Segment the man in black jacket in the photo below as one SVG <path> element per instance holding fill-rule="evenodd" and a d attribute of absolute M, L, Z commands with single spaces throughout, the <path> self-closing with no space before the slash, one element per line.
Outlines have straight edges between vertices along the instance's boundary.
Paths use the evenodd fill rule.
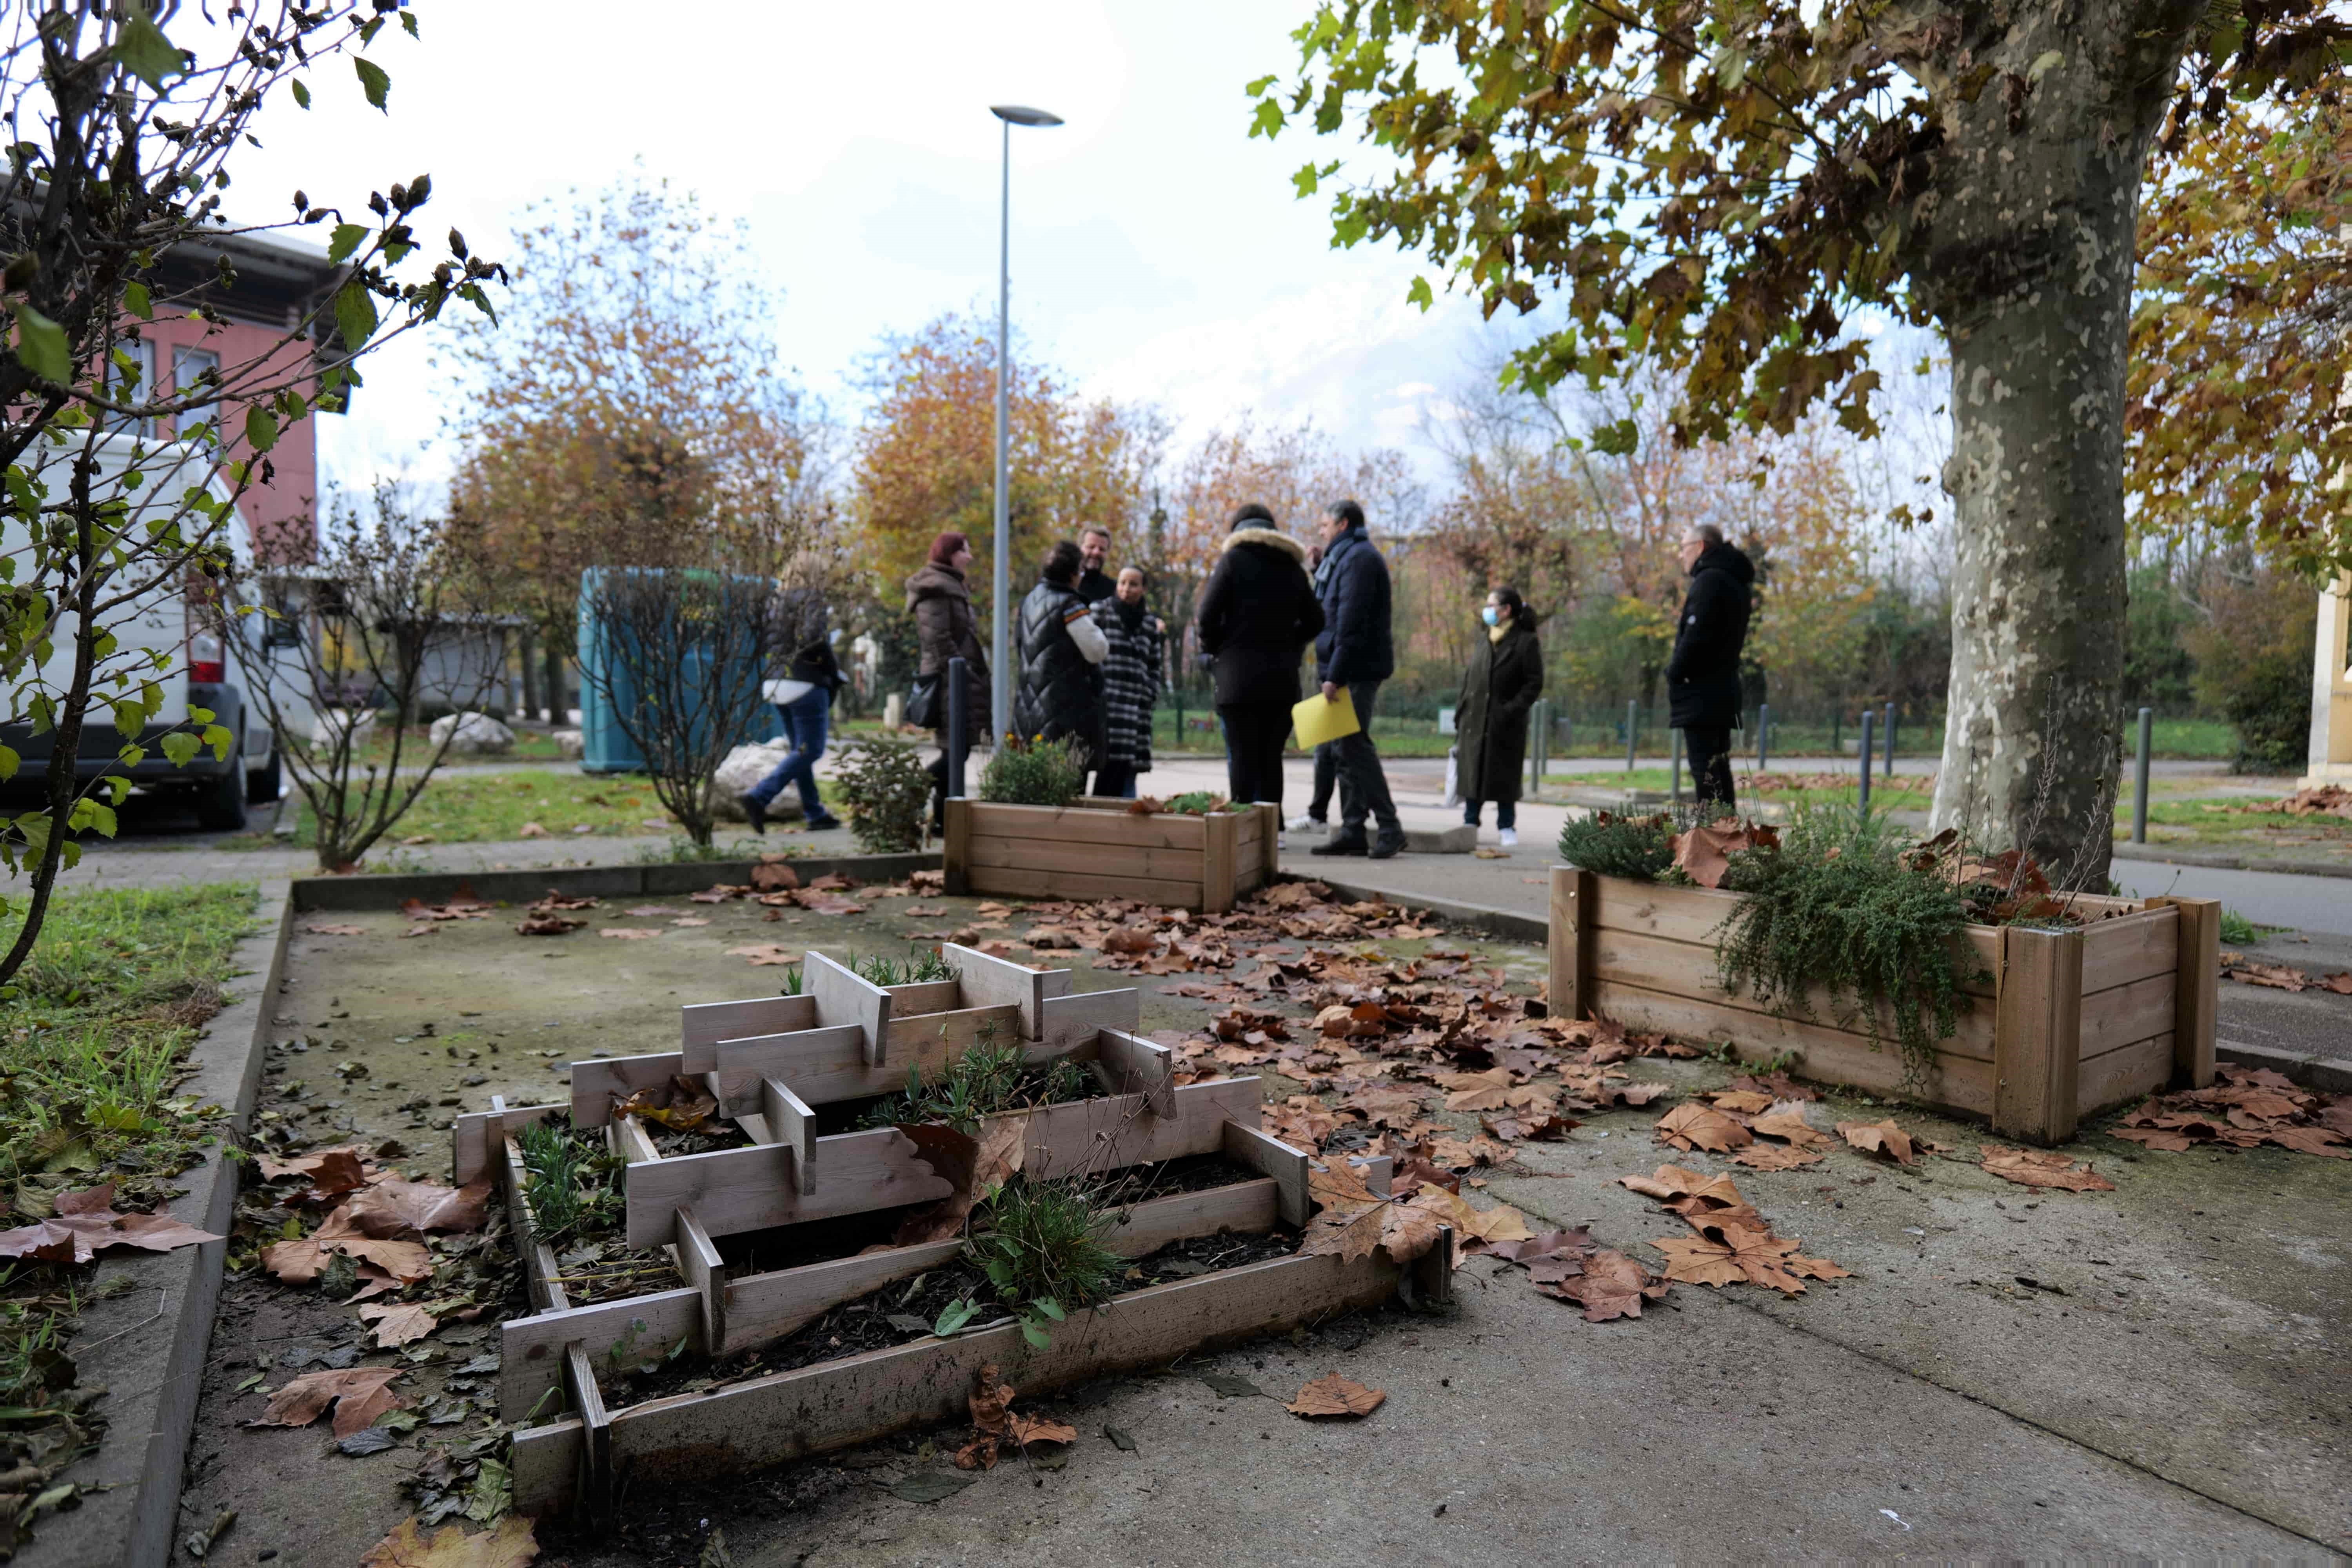
<path fill-rule="evenodd" d="M 1073 752 L 1082 767 L 1098 768 L 1105 750 L 1101 665 L 1108 650 L 1108 639 L 1074 588 L 1080 566 L 1079 546 L 1066 540 L 1057 542 L 1046 556 L 1039 582 L 1020 605 L 1016 623 L 1019 679 L 1013 705 L 1014 732 L 1024 740 L 1073 740 Z"/>
<path fill-rule="evenodd" d="M 1282 749 L 1291 727 L 1291 710 L 1299 700 L 1298 669 L 1307 643 L 1323 627 L 1323 611 L 1305 576 L 1302 548 L 1279 531 L 1266 507 L 1252 502 L 1237 509 L 1231 519 L 1229 536 L 1200 598 L 1197 619 L 1201 648 L 1213 658 L 1216 704 L 1227 741 L 1230 799 L 1238 803 L 1281 802 L 1284 784 Z"/>
<path fill-rule="evenodd" d="M 1712 524 L 1700 524 L 1688 531 L 1679 547 L 1679 561 L 1691 580 L 1678 623 L 1674 648 L 1666 668 L 1671 724 L 1684 731 L 1699 805 L 1716 805 L 1726 815 L 1735 810 L 1729 736 L 1742 716 L 1739 664 L 1751 611 L 1750 589 L 1755 574 L 1751 562 Z"/>
<path fill-rule="evenodd" d="M 1082 531 L 1079 542 L 1081 570 L 1075 587 L 1082 600 L 1091 605 L 1114 596 L 1116 592 L 1116 574 L 1107 572 L 1108 556 L 1112 542 L 1109 531 L 1100 524 L 1090 524 Z"/>
<path fill-rule="evenodd" d="M 1328 508 L 1321 529 L 1326 554 L 1318 576 L 1325 626 L 1316 641 L 1318 676 L 1325 700 L 1333 701 L 1346 687 L 1361 729 L 1334 743 L 1340 800 L 1341 827 L 1332 838 L 1309 852 L 1320 856 L 1368 855 L 1373 859 L 1391 858 L 1403 847 L 1404 837 L 1370 731 L 1380 685 L 1393 672 L 1390 579 L 1384 561 L 1369 540 L 1364 512 L 1358 503 L 1349 499 Z M 1378 839 L 1367 842 L 1367 816 L 1378 822 Z"/>

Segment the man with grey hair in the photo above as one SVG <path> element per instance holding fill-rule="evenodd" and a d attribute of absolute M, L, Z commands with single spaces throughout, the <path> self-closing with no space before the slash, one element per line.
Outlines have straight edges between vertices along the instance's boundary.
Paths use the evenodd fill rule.
<path fill-rule="evenodd" d="M 1678 548 L 1678 561 L 1690 581 L 1665 672 L 1672 726 L 1683 731 L 1698 803 L 1728 814 L 1736 810 L 1730 758 L 1730 734 L 1741 721 L 1740 660 L 1750 616 L 1754 566 L 1747 555 L 1728 543 L 1718 526 L 1703 522 L 1687 530 Z"/>
<path fill-rule="evenodd" d="M 1107 571 L 1108 556 L 1112 542 L 1108 528 L 1099 524 L 1089 524 L 1083 530 L 1079 542 L 1081 571 L 1076 587 L 1081 600 L 1090 605 L 1113 597 L 1116 592 L 1116 575 Z"/>

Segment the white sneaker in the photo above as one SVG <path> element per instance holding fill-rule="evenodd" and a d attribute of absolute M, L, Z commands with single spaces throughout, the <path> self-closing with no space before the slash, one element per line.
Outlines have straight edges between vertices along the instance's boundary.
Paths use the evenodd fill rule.
<path fill-rule="evenodd" d="M 1277 848 L 1278 852 L 1286 850 L 1286 832 L 1277 831 Z"/>
<path fill-rule="evenodd" d="M 1324 831 L 1327 826 L 1307 814 L 1303 813 L 1289 819 L 1286 826 L 1287 830 L 1307 833 Z"/>
<path fill-rule="evenodd" d="M 1507 850 L 1514 848 L 1517 846 L 1517 837 L 1515 830 L 1510 828 L 1499 829 L 1499 843 L 1501 847 Z"/>

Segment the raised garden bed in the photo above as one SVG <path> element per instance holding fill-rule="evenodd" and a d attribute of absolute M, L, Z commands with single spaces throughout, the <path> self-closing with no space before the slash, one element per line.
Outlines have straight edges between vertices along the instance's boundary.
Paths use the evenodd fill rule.
<path fill-rule="evenodd" d="M 1036 898 L 1121 897 L 1221 913 L 1271 879 L 1276 868 L 1280 807 L 1265 802 L 1205 815 L 1131 812 L 1126 801 L 1082 796 L 1067 807 L 1029 806 L 957 798 L 948 800 L 943 859 L 946 892 Z"/>
<path fill-rule="evenodd" d="M 1956 1034 L 1936 1042 L 1933 1063 L 1910 1085 L 1889 1023 L 1878 1034 L 1840 1026 L 1824 997 L 1810 997 L 1810 1012 L 1773 1010 L 1743 989 L 1728 994 L 1717 985 L 1716 936 L 1739 896 L 1715 889 L 1662 886 L 1556 865 L 1551 871 L 1549 959 L 1550 1003 L 1566 1017 L 1606 1016 L 1636 1027 L 1728 1041 L 1758 1053 L 1798 1052 L 1805 1076 L 1886 1094 L 1913 1091 L 1933 1107 L 1986 1119 L 1999 1134 L 2048 1143 L 2070 1139 L 2080 1119 L 2174 1083 L 2202 1087 L 2212 1081 L 2220 907 L 2212 900 L 2074 897 L 2070 906 L 2084 923 L 2063 930 L 1970 924 L 1967 969 L 1991 976 L 1968 984 Z"/>
<path fill-rule="evenodd" d="M 988 1361 L 1020 1366 L 1025 1387 L 1044 1387 L 1169 1358 L 1192 1347 L 1296 1325 L 1387 1297 L 1404 1273 L 1383 1257 L 1276 1256 L 1134 1289 L 1056 1326 L 1046 1349 L 1032 1350 L 1015 1321 L 1001 1320 L 608 1410 L 605 1391 L 634 1392 L 610 1373 L 645 1357 L 694 1356 L 697 1371 L 782 1342 L 853 1301 L 961 1261 L 962 1238 L 892 1244 L 906 1214 L 959 1191 L 933 1164 L 938 1150 L 894 1124 L 820 1136 L 818 1107 L 870 1100 L 906 1087 L 909 1068 L 929 1079 L 983 1041 L 1017 1042 L 1024 1063 L 1079 1063 L 1103 1092 L 982 1120 L 980 1141 L 1016 1139 L 1027 1177 L 1094 1176 L 1128 1167 L 1220 1156 L 1261 1173 L 1131 1204 L 1107 1238 L 1119 1255 L 1138 1258 L 1223 1233 L 1249 1237 L 1307 1223 L 1309 1158 L 1258 1130 L 1263 1092 L 1255 1078 L 1176 1086 L 1167 1049 L 1134 1036 L 1135 991 L 1069 995 L 1067 972 L 1035 972 L 949 945 L 956 980 L 883 989 L 813 952 L 803 995 L 686 1008 L 681 1052 L 576 1063 L 570 1106 L 504 1107 L 459 1119 L 456 1143 L 460 1181 L 491 1170 L 501 1178 L 536 1312 L 502 1326 L 500 1418 L 529 1425 L 513 1441 L 515 1505 L 537 1512 L 608 1498 L 612 1482 L 754 1468 L 943 1417 L 961 1408 L 972 1372 Z M 579 1127 L 600 1126 L 626 1164 L 622 1245 L 667 1253 L 682 1285 L 583 1307 L 566 1295 L 557 1256 L 535 1236 L 517 1131 L 559 1114 Z M 753 1143 L 666 1158 L 636 1115 L 614 1111 L 644 1089 L 707 1092 Z M 827 1232 L 816 1261 L 753 1272 L 739 1266 L 746 1258 L 812 1255 L 788 1240 L 802 1226 Z M 1423 1297 L 1444 1295 L 1450 1261 L 1413 1264 Z M 1386 1191 L 1386 1159 L 1360 1162 L 1374 1191 Z"/>

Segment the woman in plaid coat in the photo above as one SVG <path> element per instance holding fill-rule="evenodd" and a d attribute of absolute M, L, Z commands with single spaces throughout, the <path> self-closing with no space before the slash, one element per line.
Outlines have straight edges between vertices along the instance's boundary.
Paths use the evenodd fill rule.
<path fill-rule="evenodd" d="M 1106 754 L 1096 773 L 1092 794 L 1105 797 L 1135 798 L 1137 775 L 1151 768 L 1152 718 L 1163 669 L 1163 626 L 1145 607 L 1145 575 L 1139 567 L 1127 566 L 1119 573 L 1114 596 L 1093 605 L 1094 620 L 1107 636 L 1110 647 L 1101 667 L 1106 719 Z"/>

